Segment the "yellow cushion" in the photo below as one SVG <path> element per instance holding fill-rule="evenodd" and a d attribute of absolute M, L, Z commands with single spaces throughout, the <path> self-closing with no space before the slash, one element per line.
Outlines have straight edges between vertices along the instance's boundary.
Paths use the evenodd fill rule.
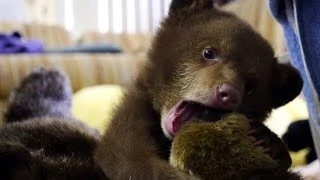
<path fill-rule="evenodd" d="M 309 151 L 308 149 L 303 149 L 297 152 L 290 152 L 290 155 L 292 159 L 292 166 L 293 168 L 305 165 L 307 164 L 306 157 L 306 156 Z"/>
<path fill-rule="evenodd" d="M 99 86 L 94 86 L 82 89 L 74 94 L 73 100 L 72 111 L 76 118 L 81 119 L 79 120 L 86 122 L 90 126 L 98 129 L 102 134 L 110 121 L 111 116 L 115 106 L 119 103 L 121 98 L 123 94 L 124 89 L 120 86 L 116 85 L 97 85 Z"/>

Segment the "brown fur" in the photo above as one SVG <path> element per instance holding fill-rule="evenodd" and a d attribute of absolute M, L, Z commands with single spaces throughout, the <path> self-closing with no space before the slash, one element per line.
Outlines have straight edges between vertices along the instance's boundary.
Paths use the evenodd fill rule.
<path fill-rule="evenodd" d="M 205 104 L 212 95 L 213 86 L 223 83 L 229 83 L 236 87 L 241 93 L 242 102 L 234 111 L 239 112 L 257 121 L 263 121 L 271 110 L 288 102 L 298 95 L 302 86 L 302 81 L 297 71 L 287 65 L 279 64 L 270 45 L 248 25 L 233 15 L 213 9 L 211 0 L 173 0 L 170 8 L 169 15 L 163 22 L 156 35 L 149 53 L 149 60 L 141 73 L 134 86 L 129 89 L 116 112 L 109 127 L 95 153 L 95 160 L 102 168 L 106 175 L 113 179 L 190 179 L 194 178 L 171 167 L 167 161 L 169 156 L 171 142 L 170 137 L 164 126 L 169 110 L 182 99 L 191 100 Z M 204 61 L 201 55 L 202 49 L 212 45 L 216 50 L 218 56 L 215 63 Z"/>
<path fill-rule="evenodd" d="M 288 179 L 293 180 L 300 180 L 299 176 L 293 173 L 286 172 L 291 163 L 281 164 L 278 163 L 267 154 L 267 148 L 271 148 L 275 146 L 282 146 L 280 147 L 275 147 L 274 156 L 283 157 L 289 157 L 288 151 L 277 135 L 272 132 L 260 122 L 250 122 L 255 124 L 253 126 L 245 116 L 237 114 L 231 114 L 214 123 L 210 122 L 190 123 L 184 126 L 173 141 L 170 161 L 173 166 L 186 172 L 200 177 L 204 180 L 215 179 L 241 179 L 245 180 L 249 179 L 282 180 Z M 248 132 L 254 132 L 260 131 L 260 135 L 253 138 Z M 271 141 L 258 141 L 266 139 L 262 136 L 269 136 Z M 222 142 L 229 142 L 227 143 L 220 143 Z"/>
<path fill-rule="evenodd" d="M 106 179 L 99 168 L 93 161 L 92 154 L 99 140 L 89 133 L 93 131 L 77 120 L 65 118 L 56 118 L 44 117 L 31 119 L 21 122 L 11 123 L 0 129 L 0 167 L 1 171 L 0 175 L 0 179 L 11 180 L 27 179 L 28 180 L 59 179 L 64 180 L 71 179 L 75 180 Z"/>
<path fill-rule="evenodd" d="M 99 132 L 89 127 L 85 124 L 72 117 L 70 109 L 71 105 L 72 91 L 67 77 L 62 74 L 58 71 L 52 70 L 39 69 L 34 71 L 24 78 L 21 83 L 12 94 L 6 114 L 6 124 L 0 130 L 0 179 L 3 180 L 72 180 L 88 180 L 95 179 L 102 180 L 107 179 L 99 167 L 94 163 L 93 156 L 93 152 L 100 140 Z"/>

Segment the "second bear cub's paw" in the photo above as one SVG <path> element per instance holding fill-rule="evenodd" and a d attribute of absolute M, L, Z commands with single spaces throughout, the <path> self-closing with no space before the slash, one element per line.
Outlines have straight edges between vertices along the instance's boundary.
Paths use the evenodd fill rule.
<path fill-rule="evenodd" d="M 279 164 L 279 168 L 283 170 L 287 170 L 291 165 L 292 161 L 290 157 L 290 155 L 286 146 L 282 140 L 268 128 L 263 124 L 261 122 L 251 121 L 250 122 L 250 130 L 248 133 L 249 136 L 253 137 L 254 141 L 255 141 L 255 145 L 263 149 L 263 151 L 267 154 Z"/>

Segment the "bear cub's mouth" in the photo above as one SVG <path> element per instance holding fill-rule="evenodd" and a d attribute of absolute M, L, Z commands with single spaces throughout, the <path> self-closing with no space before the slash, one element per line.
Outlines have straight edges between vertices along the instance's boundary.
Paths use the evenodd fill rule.
<path fill-rule="evenodd" d="M 170 111 L 166 120 L 166 129 L 168 133 L 169 133 L 171 137 L 175 137 L 177 133 L 186 122 L 198 119 L 199 120 L 209 121 L 212 122 L 220 120 L 223 115 L 231 112 L 229 111 L 212 108 L 198 102 L 193 101 L 189 101 L 183 100 L 176 104 Z"/>

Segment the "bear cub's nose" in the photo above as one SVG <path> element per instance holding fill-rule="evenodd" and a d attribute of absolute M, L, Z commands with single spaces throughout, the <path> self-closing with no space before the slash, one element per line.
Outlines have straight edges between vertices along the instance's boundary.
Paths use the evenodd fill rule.
<path fill-rule="evenodd" d="M 241 101 L 241 93 L 237 88 L 230 84 L 226 83 L 216 86 L 216 87 L 214 91 L 214 104 L 215 108 L 221 109 L 224 110 L 233 110 L 239 106 Z"/>

